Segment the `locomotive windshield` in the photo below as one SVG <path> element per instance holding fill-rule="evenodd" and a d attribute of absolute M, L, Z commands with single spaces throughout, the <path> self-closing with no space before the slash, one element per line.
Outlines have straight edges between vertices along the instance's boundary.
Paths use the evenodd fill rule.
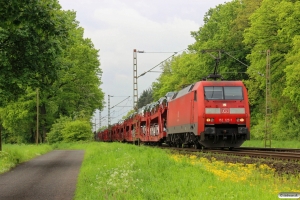
<path fill-rule="evenodd" d="M 225 87 L 215 86 L 209 87 L 204 87 L 205 95 L 205 99 L 210 100 L 243 100 L 243 96 L 242 87 L 237 86 L 233 87 L 223 86 Z"/>

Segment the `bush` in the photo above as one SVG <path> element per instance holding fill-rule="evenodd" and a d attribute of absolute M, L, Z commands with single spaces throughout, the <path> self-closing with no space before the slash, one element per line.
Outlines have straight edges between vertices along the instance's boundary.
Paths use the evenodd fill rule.
<path fill-rule="evenodd" d="M 250 138 L 254 140 L 260 140 L 264 139 L 265 135 L 265 120 L 263 119 L 259 120 L 258 119 L 258 124 L 254 126 L 251 127 L 250 132 L 251 136 Z"/>
<path fill-rule="evenodd" d="M 62 130 L 63 141 L 67 142 L 82 141 L 87 140 L 91 140 L 93 135 L 92 130 L 92 128 L 90 122 L 86 121 L 83 121 L 78 120 L 74 121 L 68 122 Z"/>
<path fill-rule="evenodd" d="M 52 125 L 51 130 L 47 135 L 47 140 L 50 144 L 59 142 L 63 141 L 62 130 L 65 128 L 66 124 L 72 121 L 72 119 L 68 117 L 60 117 L 57 121 L 56 119 L 56 123 Z"/>

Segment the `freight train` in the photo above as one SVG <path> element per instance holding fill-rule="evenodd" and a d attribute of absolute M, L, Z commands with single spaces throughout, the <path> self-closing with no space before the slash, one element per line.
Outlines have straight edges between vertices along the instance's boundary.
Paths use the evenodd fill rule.
<path fill-rule="evenodd" d="M 163 143 L 176 147 L 213 148 L 227 148 L 231 149 L 242 145 L 244 141 L 250 139 L 250 114 L 247 90 L 242 81 L 213 81 L 203 80 L 187 86 L 178 92 L 169 92 L 157 101 L 143 107 L 123 121 L 112 125 L 107 129 L 97 133 L 98 141 L 112 141 L 142 143 L 152 145 L 160 145 Z"/>

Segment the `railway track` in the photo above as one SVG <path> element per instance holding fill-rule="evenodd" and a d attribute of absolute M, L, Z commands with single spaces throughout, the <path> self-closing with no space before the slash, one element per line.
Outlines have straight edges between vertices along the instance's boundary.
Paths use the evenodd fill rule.
<path fill-rule="evenodd" d="M 280 151 L 262 150 L 242 149 L 235 149 L 231 151 L 217 150 L 205 150 L 202 152 L 207 152 L 223 154 L 238 156 L 243 156 L 257 158 L 267 158 L 272 159 L 291 160 L 296 160 L 300 161 L 300 151 L 296 152 L 284 151 Z"/>
<path fill-rule="evenodd" d="M 189 152 L 198 152 L 207 153 L 220 154 L 234 156 L 238 156 L 256 158 L 261 158 L 277 160 L 294 161 L 300 161 L 300 149 L 294 149 L 274 148 L 260 148 L 246 147 L 236 148 L 232 150 L 222 149 L 202 149 L 181 148 L 177 148 L 173 147 L 170 149 L 174 150 L 182 152 L 182 151 Z M 165 148 L 167 147 L 163 147 L 161 148 Z"/>
<path fill-rule="evenodd" d="M 255 147 L 241 147 L 237 148 L 233 148 L 236 150 L 249 150 L 264 151 L 268 151 L 283 152 L 300 152 L 300 149 L 284 148 L 271 148 Z"/>

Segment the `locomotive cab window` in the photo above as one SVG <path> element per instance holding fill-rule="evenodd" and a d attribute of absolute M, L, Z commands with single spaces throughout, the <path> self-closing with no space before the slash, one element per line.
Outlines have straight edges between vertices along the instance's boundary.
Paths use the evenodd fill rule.
<path fill-rule="evenodd" d="M 243 96 L 242 87 L 224 87 L 224 95 L 225 99 L 232 100 L 243 100 Z"/>
<path fill-rule="evenodd" d="M 222 87 L 218 87 L 212 86 L 214 87 L 204 87 L 205 95 L 205 99 L 212 100 L 224 99 L 223 98 L 223 91 Z"/>
<path fill-rule="evenodd" d="M 204 87 L 205 97 L 205 99 L 210 100 L 225 100 L 223 99 L 230 100 L 243 100 L 243 96 L 242 87 L 238 86 L 234 86 L 230 87 L 227 86 L 223 87 L 215 86 L 211 86 L 209 87 Z"/>

